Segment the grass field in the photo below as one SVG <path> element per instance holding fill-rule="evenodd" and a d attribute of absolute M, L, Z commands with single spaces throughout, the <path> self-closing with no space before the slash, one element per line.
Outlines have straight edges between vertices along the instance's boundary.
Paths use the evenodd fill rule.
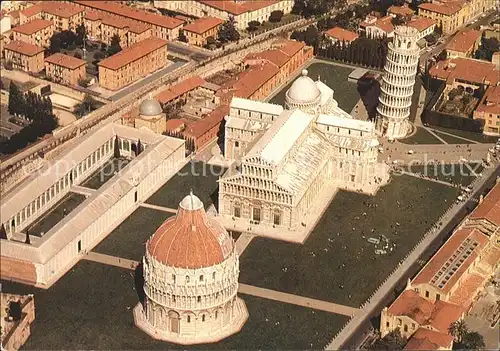
<path fill-rule="evenodd" d="M 162 223 L 173 214 L 166 212 L 143 207 L 139 207 L 113 231 L 98 245 L 92 250 L 97 252 L 134 260 L 141 261 L 145 251 L 145 243 Z"/>
<path fill-rule="evenodd" d="M 479 163 L 473 163 L 471 164 L 438 164 L 416 165 L 408 166 L 408 171 L 415 173 L 419 173 L 431 178 L 440 180 L 456 184 L 460 184 L 466 186 L 472 183 L 472 182 L 483 169 L 483 166 Z"/>
<path fill-rule="evenodd" d="M 351 68 L 343 67 L 323 62 L 315 62 L 307 67 L 309 77 L 316 81 L 319 76 L 324 83 L 334 90 L 334 98 L 338 103 L 340 108 L 350 113 L 360 98 L 357 88 L 355 83 L 348 82 L 348 76 L 355 68 Z M 269 101 L 275 104 L 284 105 L 286 91 L 289 89 L 294 80 L 293 80 L 278 93 Z"/>
<path fill-rule="evenodd" d="M 36 318 L 31 330 L 31 335 L 23 348 L 29 350 L 80 350 L 84 349 L 107 350 L 135 350 L 196 349 L 201 350 L 216 349 L 322 349 L 347 321 L 346 317 L 245 295 L 241 295 L 247 305 L 250 316 L 243 328 L 239 333 L 216 344 L 185 347 L 155 340 L 134 326 L 132 308 L 138 303 L 138 297 L 134 287 L 134 277 L 131 271 L 87 261 L 81 261 L 70 271 L 48 290 L 39 289 L 9 282 L 2 281 L 3 292 L 24 294 L 31 293 L 35 294 Z"/>
<path fill-rule="evenodd" d="M 108 161 L 91 175 L 90 174 L 89 178 L 82 183 L 81 186 L 93 189 L 98 189 L 110 179 L 119 171 L 125 167 L 131 160 L 124 158 L 113 158 Z"/>
<path fill-rule="evenodd" d="M 24 233 L 28 231 L 30 235 L 40 236 L 44 233 L 46 233 L 53 227 L 63 219 L 65 215 L 67 215 L 71 212 L 83 202 L 87 198 L 83 195 L 70 192 L 65 196 L 60 201 L 47 211 L 37 220 L 23 231 Z"/>
<path fill-rule="evenodd" d="M 400 139 L 399 140 L 401 143 L 414 145 L 415 144 L 442 144 L 442 142 L 422 127 L 417 127 L 417 132 L 408 138 Z"/>
<path fill-rule="evenodd" d="M 191 190 L 203 202 L 206 210 L 213 202 L 217 205 L 218 186 L 217 179 L 224 173 L 224 169 L 216 166 L 212 166 L 202 162 L 190 162 L 185 166 L 179 172 L 166 183 L 154 194 L 145 202 L 152 204 L 176 209 L 183 198 L 188 195 Z"/>
<path fill-rule="evenodd" d="M 289 243 L 263 238 L 255 238 L 244 252 L 240 260 L 240 281 L 248 284 L 356 307 L 360 306 L 383 281 L 441 215 L 453 202 L 458 194 L 457 189 L 409 176 L 397 176 L 374 197 L 343 191 L 339 191 L 311 234 L 303 245 Z M 374 245 L 366 241 L 368 237 L 377 237 L 382 234 L 389 238 L 396 246 L 394 251 L 386 255 L 375 255 Z"/>

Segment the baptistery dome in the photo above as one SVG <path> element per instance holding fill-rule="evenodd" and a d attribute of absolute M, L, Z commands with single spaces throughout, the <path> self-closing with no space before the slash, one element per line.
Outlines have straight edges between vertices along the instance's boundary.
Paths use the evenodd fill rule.
<path fill-rule="evenodd" d="M 239 270 L 239 261 L 234 242 L 224 227 L 213 218 L 209 218 L 200 199 L 191 193 L 181 201 L 176 215 L 166 220 L 146 243 L 146 253 L 143 260 L 145 300 L 134 308 L 134 317 L 136 325 L 155 338 L 181 344 L 205 343 L 218 341 L 239 331 L 247 320 L 248 314 L 245 304 L 237 295 Z"/>
<path fill-rule="evenodd" d="M 321 97 L 321 92 L 317 85 L 308 75 L 308 71 L 304 69 L 301 76 L 295 80 L 291 86 L 286 93 L 286 97 L 285 101 L 286 107 L 290 109 L 303 107 L 307 108 L 314 107 L 318 105 Z"/>
<path fill-rule="evenodd" d="M 159 102 L 155 100 L 151 97 L 147 99 L 143 100 L 141 104 L 140 103 L 139 111 L 140 115 L 146 117 L 155 117 L 163 113 L 162 107 L 161 106 Z"/>

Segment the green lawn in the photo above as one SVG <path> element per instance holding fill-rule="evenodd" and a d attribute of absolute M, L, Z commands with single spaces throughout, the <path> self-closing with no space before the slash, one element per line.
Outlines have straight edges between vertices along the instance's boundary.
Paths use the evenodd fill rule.
<path fill-rule="evenodd" d="M 46 233 L 53 227 L 58 223 L 67 215 L 71 212 L 83 202 L 87 198 L 83 195 L 70 192 L 65 196 L 56 204 L 51 208 L 41 215 L 40 218 L 24 230 L 22 231 L 24 232 L 28 231 L 30 235 L 40 236 L 44 233 Z"/>
<path fill-rule="evenodd" d="M 339 191 L 311 234 L 303 245 L 262 238 L 255 238 L 244 252 L 240 260 L 240 282 L 309 297 L 357 307 L 361 305 L 385 279 L 439 217 L 453 202 L 458 194 L 457 189 L 409 176 L 397 176 L 374 197 L 343 191 Z M 370 237 L 377 237 L 382 234 L 389 238 L 396 246 L 394 251 L 386 255 L 378 255 L 374 254 L 375 246 L 366 240 Z"/>
<path fill-rule="evenodd" d="M 139 207 L 113 231 L 98 245 L 92 250 L 97 252 L 134 260 L 141 261 L 145 251 L 145 243 L 162 223 L 169 217 L 172 216 L 172 213 L 151 209 L 143 207 Z"/>
<path fill-rule="evenodd" d="M 412 165 L 407 168 L 409 172 L 422 174 L 428 177 L 456 184 L 461 184 L 465 186 L 470 185 L 477 175 L 483 171 L 483 166 L 479 163 L 473 163 L 469 164 L 438 164 L 416 165 Z"/>
<path fill-rule="evenodd" d="M 416 133 L 409 137 L 408 138 L 400 139 L 399 140 L 401 143 L 414 145 L 415 144 L 442 144 L 442 142 L 422 127 L 416 127 L 417 129 Z"/>
<path fill-rule="evenodd" d="M 121 157 L 119 158 L 112 158 L 108 161 L 91 175 L 81 184 L 81 186 L 93 189 L 98 189 L 110 179 L 118 172 L 126 166 L 131 160 Z"/>
<path fill-rule="evenodd" d="M 323 62 L 314 62 L 309 66 L 307 68 L 309 77 L 316 81 L 319 76 L 324 83 L 334 90 L 334 98 L 342 109 L 348 113 L 350 113 L 360 98 L 357 88 L 355 83 L 348 82 L 348 76 L 355 68 L 351 68 L 343 67 Z M 269 102 L 275 104 L 284 105 L 286 91 L 289 89 L 294 80 L 293 80 L 277 93 Z"/>
<path fill-rule="evenodd" d="M 218 185 L 217 180 L 225 171 L 223 168 L 206 164 L 202 162 L 190 162 L 185 166 L 179 172 L 166 183 L 154 194 L 147 200 L 147 203 L 177 209 L 180 202 L 191 190 L 203 202 L 206 210 L 213 202 L 217 208 Z"/>
<path fill-rule="evenodd" d="M 432 126 L 431 128 L 441 131 L 472 140 L 482 143 L 495 143 L 498 139 L 498 137 L 488 136 L 478 133 L 474 133 L 472 132 L 455 129 L 443 128 L 445 127 Z"/>
<path fill-rule="evenodd" d="M 134 273 L 128 270 L 87 261 L 81 261 L 48 290 L 39 289 L 19 284 L 2 281 L 3 292 L 24 294 L 33 293 L 35 297 L 36 318 L 31 331 L 31 335 L 23 349 L 32 350 L 80 350 L 84 349 L 105 350 L 138 350 L 193 349 L 204 350 L 209 349 L 322 349 L 347 321 L 346 317 L 245 295 L 241 295 L 247 305 L 250 316 L 244 327 L 239 333 L 216 344 L 185 347 L 154 340 L 134 325 L 132 310 L 139 300 L 135 290 Z"/>

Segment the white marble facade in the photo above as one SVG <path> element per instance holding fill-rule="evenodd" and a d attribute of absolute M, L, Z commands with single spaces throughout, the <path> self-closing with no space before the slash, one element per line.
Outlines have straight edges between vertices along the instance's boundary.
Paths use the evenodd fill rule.
<path fill-rule="evenodd" d="M 294 230 L 303 224 L 304 217 L 309 213 L 324 190 L 334 183 L 341 187 L 371 193 L 388 179 L 388 166 L 377 161 L 379 144 L 373 122 L 355 120 L 339 107 L 333 96 L 333 90 L 320 81 L 313 81 L 304 70 L 286 93 L 286 109 L 276 105 L 236 98 L 232 101 L 229 115 L 226 119 L 225 134 L 225 157 L 234 163 L 221 178 L 219 188 L 219 214 L 227 225 L 232 220 L 246 220 L 249 224 Z"/>

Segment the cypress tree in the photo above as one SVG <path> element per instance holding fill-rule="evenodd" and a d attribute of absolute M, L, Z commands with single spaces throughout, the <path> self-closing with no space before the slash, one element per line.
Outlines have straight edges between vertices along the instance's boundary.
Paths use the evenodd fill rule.
<path fill-rule="evenodd" d="M 9 94 L 8 109 L 9 113 L 16 115 L 21 115 L 22 109 L 22 94 L 19 89 L 15 83 L 11 81 L 10 83 L 9 90 Z"/>

